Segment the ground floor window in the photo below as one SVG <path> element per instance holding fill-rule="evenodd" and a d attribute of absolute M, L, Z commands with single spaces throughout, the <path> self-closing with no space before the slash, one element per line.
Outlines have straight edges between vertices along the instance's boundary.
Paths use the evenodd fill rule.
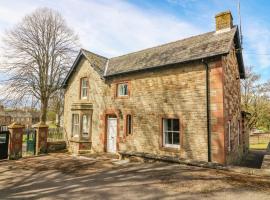
<path fill-rule="evenodd" d="M 166 147 L 179 148 L 180 146 L 180 124 L 179 119 L 163 119 L 163 145 Z"/>
<path fill-rule="evenodd" d="M 126 118 L 126 135 L 128 135 L 132 134 L 132 116 L 131 115 L 127 115 Z"/>
<path fill-rule="evenodd" d="M 72 115 L 72 128 L 71 126 L 72 131 L 71 136 L 74 137 L 78 137 L 79 139 L 84 138 L 89 138 L 90 133 L 90 129 L 91 115 L 88 113 L 75 113 L 73 114 Z"/>
<path fill-rule="evenodd" d="M 79 134 L 79 114 L 72 114 L 72 136 L 78 136 Z"/>
<path fill-rule="evenodd" d="M 89 119 L 89 115 L 83 114 L 82 117 L 82 137 L 88 138 L 89 136 L 89 125 L 90 121 Z"/>

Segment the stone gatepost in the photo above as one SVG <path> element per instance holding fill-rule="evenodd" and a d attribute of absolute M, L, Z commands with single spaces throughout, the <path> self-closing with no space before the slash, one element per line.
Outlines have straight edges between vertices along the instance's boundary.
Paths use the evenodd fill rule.
<path fill-rule="evenodd" d="M 34 127 L 36 131 L 36 152 L 37 156 L 39 154 L 47 153 L 47 143 L 48 129 L 48 125 L 47 125 L 44 123 L 40 122 L 40 123 L 33 125 L 33 129 Z"/>
<path fill-rule="evenodd" d="M 18 159 L 22 157 L 22 149 L 23 135 L 24 125 L 19 124 L 15 122 L 8 126 L 8 128 L 10 133 L 9 146 L 8 152 L 9 156 L 8 156 L 10 160 L 13 160 Z"/>

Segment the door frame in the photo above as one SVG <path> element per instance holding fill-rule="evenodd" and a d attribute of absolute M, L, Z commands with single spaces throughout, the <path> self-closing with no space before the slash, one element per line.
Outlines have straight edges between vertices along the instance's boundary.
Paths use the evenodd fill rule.
<path fill-rule="evenodd" d="M 104 141 L 104 152 L 108 152 L 107 145 L 107 136 L 108 134 L 107 135 L 108 127 L 108 118 L 116 118 L 117 123 L 116 136 L 116 154 L 119 150 L 119 117 L 115 114 L 106 114 L 105 121 L 105 126 Z"/>

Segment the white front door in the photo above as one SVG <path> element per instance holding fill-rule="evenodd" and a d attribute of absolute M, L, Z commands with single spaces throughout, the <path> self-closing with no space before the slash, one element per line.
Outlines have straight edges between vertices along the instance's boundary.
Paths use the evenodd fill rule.
<path fill-rule="evenodd" d="M 117 131 L 117 118 L 113 117 L 108 117 L 107 124 L 107 152 L 114 153 L 116 153 L 116 147 Z"/>

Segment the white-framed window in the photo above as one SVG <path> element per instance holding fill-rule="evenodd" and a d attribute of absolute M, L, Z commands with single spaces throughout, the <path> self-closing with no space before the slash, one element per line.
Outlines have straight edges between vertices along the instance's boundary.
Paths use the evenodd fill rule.
<path fill-rule="evenodd" d="M 117 96 L 121 96 L 119 97 L 124 96 L 128 96 L 128 83 L 121 83 L 117 84 Z"/>
<path fill-rule="evenodd" d="M 132 134 L 132 117 L 129 113 L 126 117 L 126 135 L 128 135 Z"/>
<path fill-rule="evenodd" d="M 87 138 L 89 137 L 89 129 L 90 119 L 89 115 L 85 114 L 83 114 L 82 117 L 82 137 Z"/>
<path fill-rule="evenodd" d="M 228 121 L 227 124 L 228 128 L 227 126 L 228 130 L 228 150 L 230 153 L 231 149 L 231 121 Z"/>
<path fill-rule="evenodd" d="M 237 130 L 238 128 L 237 132 L 238 140 L 238 147 L 240 144 L 240 138 L 241 134 L 240 136 L 241 131 L 240 133 L 241 129 L 241 124 L 239 119 L 238 121 L 238 125 Z"/>
<path fill-rule="evenodd" d="M 163 145 L 164 147 L 179 148 L 180 146 L 180 124 L 179 119 L 163 119 Z"/>
<path fill-rule="evenodd" d="M 78 136 L 79 134 L 79 114 L 72 114 L 72 136 Z"/>
<path fill-rule="evenodd" d="M 87 99 L 88 95 L 88 79 L 86 78 L 81 78 L 81 92 L 80 90 L 81 94 L 81 99 Z"/>

